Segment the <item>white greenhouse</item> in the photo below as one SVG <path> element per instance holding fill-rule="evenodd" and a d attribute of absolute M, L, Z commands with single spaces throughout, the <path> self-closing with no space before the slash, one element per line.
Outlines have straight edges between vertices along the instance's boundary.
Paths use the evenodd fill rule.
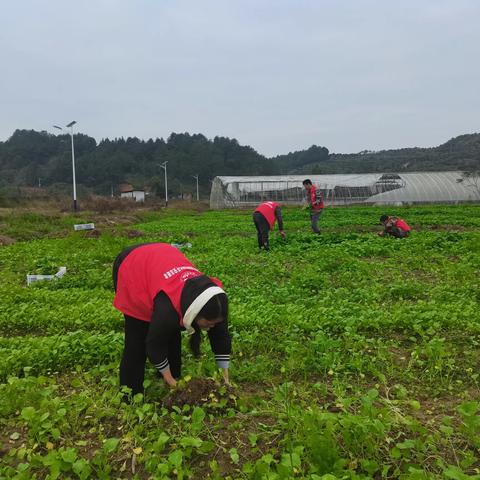
<path fill-rule="evenodd" d="M 448 171 L 444 172 L 384 173 L 354 174 L 306 175 L 254 176 L 218 176 L 213 180 L 209 203 L 212 209 L 232 208 L 246 206 L 253 206 L 263 201 L 271 200 L 289 204 L 303 204 L 305 194 L 302 181 L 309 177 L 315 185 L 324 192 L 325 203 L 329 205 L 370 204 L 396 204 L 394 205 L 425 203 L 456 203 L 480 201 L 480 185 L 477 178 L 468 178 L 458 171 Z"/>

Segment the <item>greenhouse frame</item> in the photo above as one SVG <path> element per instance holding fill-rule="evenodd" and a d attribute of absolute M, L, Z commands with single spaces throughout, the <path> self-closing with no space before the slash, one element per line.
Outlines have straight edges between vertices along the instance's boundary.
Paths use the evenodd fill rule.
<path fill-rule="evenodd" d="M 325 203 L 332 206 L 337 205 L 365 204 L 376 205 L 406 205 L 426 203 L 459 203 L 480 201 L 480 182 L 478 176 L 467 176 L 461 171 L 445 171 L 443 172 L 382 173 L 316 175 L 247 176 L 218 176 L 213 180 L 210 198 L 210 207 L 214 209 L 248 207 L 254 206 L 264 201 L 276 201 L 285 204 L 301 204 L 305 202 L 305 192 L 302 182 L 308 177 L 324 194 Z"/>

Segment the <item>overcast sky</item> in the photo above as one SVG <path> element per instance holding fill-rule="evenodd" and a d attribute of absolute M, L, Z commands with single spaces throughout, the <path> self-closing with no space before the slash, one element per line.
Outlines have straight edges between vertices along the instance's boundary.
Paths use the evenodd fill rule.
<path fill-rule="evenodd" d="M 325 146 L 332 152 L 351 152 L 413 146 L 435 146 L 458 134 L 480 132 L 480 1 L 474 0 L 349 0 L 313 1 L 291 0 L 213 1 L 191 0 L 2 0 L 0 12 L 0 140 L 6 140 L 16 128 L 52 131 L 51 124 L 78 120 L 78 130 L 97 139 L 134 136 L 144 138 L 167 137 L 173 131 L 233 137 L 268 156 L 306 148 L 313 144 Z"/>

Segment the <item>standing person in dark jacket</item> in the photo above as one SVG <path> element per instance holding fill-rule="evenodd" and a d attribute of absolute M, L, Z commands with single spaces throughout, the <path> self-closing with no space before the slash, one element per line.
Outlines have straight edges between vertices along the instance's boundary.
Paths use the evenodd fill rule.
<path fill-rule="evenodd" d="M 280 206 L 277 202 L 268 201 L 259 205 L 254 212 L 253 219 L 257 232 L 258 245 L 261 250 L 262 246 L 265 250 L 269 250 L 269 231 L 273 229 L 277 220 L 281 237 L 285 238 L 285 232 L 284 232 L 282 215 Z"/>
<path fill-rule="evenodd" d="M 397 238 L 405 238 L 410 234 L 411 228 L 403 219 L 394 216 L 382 215 L 380 218 L 380 224 L 384 225 L 384 230 L 378 233 L 381 236 L 389 235 L 393 236 Z"/>
<path fill-rule="evenodd" d="M 310 179 L 306 179 L 302 182 L 307 194 L 307 196 L 310 207 L 311 226 L 314 233 L 319 234 L 321 233 L 318 225 L 318 221 L 320 217 L 323 212 L 324 206 L 324 201 L 323 192 L 317 189 L 316 185 L 313 185 Z"/>
<path fill-rule="evenodd" d="M 231 340 L 228 329 L 228 300 L 219 280 L 206 276 L 196 269 L 179 250 L 169 244 L 159 243 L 153 243 L 129 247 L 118 255 L 113 265 L 113 279 L 116 294 L 113 305 L 125 315 L 125 343 L 120 368 L 120 384 L 131 388 L 133 394 L 143 392 L 144 370 L 147 357 L 169 386 L 176 386 L 176 381 L 181 375 L 181 331 L 186 329 L 190 336 L 190 347 L 195 357 L 200 356 L 201 329 L 208 330 L 208 336 L 218 367 L 222 368 L 225 381 L 229 382 L 229 362 L 231 350 Z"/>

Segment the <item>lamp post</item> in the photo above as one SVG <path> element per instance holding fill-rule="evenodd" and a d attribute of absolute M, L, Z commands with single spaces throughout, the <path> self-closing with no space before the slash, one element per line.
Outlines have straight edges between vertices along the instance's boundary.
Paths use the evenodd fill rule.
<path fill-rule="evenodd" d="M 72 159 L 73 186 L 73 209 L 76 213 L 77 209 L 77 205 L 76 184 L 75 163 L 74 144 L 74 139 L 73 126 L 78 122 L 74 121 L 73 121 L 66 125 L 67 128 L 70 128 L 71 141 Z M 53 125 L 54 128 L 58 129 L 63 131 L 63 128 L 57 125 Z"/>
<path fill-rule="evenodd" d="M 197 203 L 199 200 L 199 176 L 198 174 L 196 175 L 192 175 L 192 177 L 196 179 L 196 195 Z"/>
<path fill-rule="evenodd" d="M 165 177 L 165 206 L 168 207 L 168 193 L 167 174 L 167 165 L 168 161 L 166 161 L 161 164 L 159 164 L 160 167 L 164 169 Z"/>

